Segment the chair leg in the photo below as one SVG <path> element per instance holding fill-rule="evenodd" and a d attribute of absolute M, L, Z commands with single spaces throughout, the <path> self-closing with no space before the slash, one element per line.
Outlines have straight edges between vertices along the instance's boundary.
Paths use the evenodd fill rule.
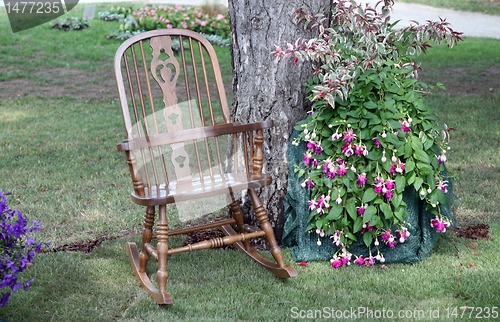
<path fill-rule="evenodd" d="M 281 250 L 275 238 L 274 232 L 272 226 L 269 221 L 268 217 L 267 212 L 263 206 L 261 201 L 254 189 L 249 189 L 248 191 L 253 205 L 256 216 L 260 223 L 262 229 L 266 234 L 266 238 L 269 244 L 271 253 L 280 267 L 284 267 L 285 266 Z"/>
<path fill-rule="evenodd" d="M 157 243 L 158 265 L 157 279 L 160 293 L 166 294 L 166 287 L 168 276 L 167 268 L 168 238 L 168 223 L 166 213 L 166 205 L 160 205 L 159 208 L 159 218 L 157 226 Z"/>
<path fill-rule="evenodd" d="M 143 228 L 142 235 L 141 251 L 139 255 L 139 273 L 146 273 L 146 267 L 150 257 L 145 245 L 151 242 L 153 234 L 153 228 L 155 217 L 155 206 L 150 206 L 146 208 L 146 212 L 144 218 L 144 224 Z"/>
<path fill-rule="evenodd" d="M 245 232 L 243 228 L 244 222 L 244 220 L 242 212 L 239 203 L 239 201 L 235 199 L 234 194 L 231 192 L 230 194 L 232 202 L 231 201 L 230 208 L 231 212 L 234 219 L 235 219 L 237 228 L 240 233 L 244 233 Z M 249 240 L 245 240 L 241 243 L 243 243 L 244 247 L 246 250 L 250 250 L 251 248 Z"/>
<path fill-rule="evenodd" d="M 271 261 L 261 255 L 250 246 L 246 247 L 244 244 L 239 242 L 235 244 L 238 248 L 278 277 L 283 278 L 295 277 L 297 274 L 296 270 L 291 266 L 285 266 L 281 250 L 275 238 L 274 232 L 268 218 L 268 216 L 255 190 L 249 188 L 248 192 L 249 192 L 256 215 L 260 223 L 262 229 L 266 234 L 266 238 L 270 246 L 272 254 L 276 262 Z M 229 225 L 225 225 L 221 227 L 225 234 L 230 236 L 239 234 Z M 235 206 L 239 208 L 239 204 L 234 204 Z"/>
<path fill-rule="evenodd" d="M 150 257 L 148 247 L 151 247 L 151 242 L 153 234 L 153 229 L 155 214 L 155 207 L 149 206 L 146 210 L 142 235 L 142 244 L 140 254 L 135 243 L 131 242 L 127 243 L 127 249 L 131 262 L 132 267 L 136 278 L 144 289 L 146 289 L 153 299 L 159 304 L 173 304 L 171 294 L 166 292 L 166 284 L 168 276 L 166 268 L 168 245 L 168 223 L 166 219 L 166 206 L 160 206 L 159 212 L 158 229 L 157 235 L 158 243 L 155 257 L 158 262 L 158 267 L 157 278 L 159 290 L 154 286 L 146 272 L 146 267 Z"/>

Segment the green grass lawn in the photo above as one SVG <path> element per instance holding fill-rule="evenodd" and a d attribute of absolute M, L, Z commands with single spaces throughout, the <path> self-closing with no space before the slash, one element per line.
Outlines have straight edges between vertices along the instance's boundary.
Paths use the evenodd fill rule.
<path fill-rule="evenodd" d="M 286 280 L 279 280 L 236 250 L 215 250 L 175 255 L 169 258 L 169 290 L 174 296 L 174 305 L 166 308 L 157 306 L 135 280 L 125 249 L 125 241 L 138 241 L 143 209 L 132 204 L 128 196 L 131 187 L 125 160 L 115 147 L 123 138 L 123 127 L 113 78 L 112 59 L 119 42 L 105 39 L 104 34 L 115 31 L 116 23 L 93 20 L 88 30 L 68 32 L 50 29 L 48 24 L 14 34 L 10 30 L 5 12 L 0 10 L 0 30 L 9 30 L 0 34 L 0 189 L 14 192 L 12 207 L 41 222 L 42 230 L 35 236 L 41 241 L 50 241 L 53 248 L 103 238 L 111 238 L 89 253 L 59 251 L 37 255 L 34 266 L 24 273 L 36 280 L 28 290 L 14 292 L 8 305 L 0 310 L 0 320 L 16 321 L 288 321 L 302 316 L 328 319 L 333 314 L 356 313 L 358 321 L 371 321 L 385 311 L 386 321 L 403 320 L 435 321 L 446 320 L 473 321 L 475 317 L 498 316 L 500 285 L 500 259 L 497 253 L 500 231 L 500 85 L 498 81 L 500 40 L 467 39 L 452 50 L 439 47 L 431 49 L 423 59 L 422 77 L 432 83 L 442 81 L 449 90 L 427 97 L 442 121 L 457 129 L 453 132 L 448 167 L 455 176 L 454 189 L 460 200 L 456 213 L 460 225 L 483 223 L 490 225 L 490 238 L 486 240 L 471 240 L 456 237 L 453 233 L 443 235 L 433 253 L 427 260 L 412 265 L 390 264 L 386 269 L 354 267 L 332 270 L 328 262 L 314 262 L 305 267 L 296 266 L 299 276 Z M 228 48 L 217 48 L 227 82 L 231 81 L 230 53 Z M 292 262 L 290 251 L 285 249 L 286 262 Z M 80 4 L 70 15 L 82 12 Z M 173 243 L 183 242 L 178 237 Z"/>

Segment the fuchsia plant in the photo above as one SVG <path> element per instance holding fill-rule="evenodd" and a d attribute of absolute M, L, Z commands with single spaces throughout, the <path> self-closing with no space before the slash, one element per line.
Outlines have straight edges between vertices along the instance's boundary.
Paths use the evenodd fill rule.
<path fill-rule="evenodd" d="M 293 63 L 306 59 L 312 63 L 314 75 L 306 85 L 313 110 L 296 127 L 301 133 L 293 143 L 298 146 L 303 141 L 307 147 L 302 164 L 296 166 L 295 172 L 304 179 L 303 188 L 311 190 L 309 230 L 319 236 L 330 236 L 339 249 L 331 261 L 334 268 L 350 264 L 352 257 L 347 248 L 360 237 L 371 252 L 368 258 L 356 255 L 355 264 L 369 266 L 385 260 L 379 248 L 382 244 L 392 249 L 411 236 L 404 220 L 408 215 L 402 191 L 412 187 L 435 218 L 428 224 L 443 233 L 450 224 L 448 219 L 441 214 L 441 207 L 446 204 L 447 181 L 444 175 L 448 142 L 440 137 L 448 137 L 447 129 L 437 125 L 436 118 L 424 99 L 424 94 L 434 88 L 416 80 L 420 66 L 413 60 L 431 46 L 427 42 L 447 43 L 450 48 L 461 40 L 459 33 L 451 29 L 444 19 L 422 25 L 418 23 L 398 30 L 390 20 L 393 1 L 381 1 L 374 7 L 358 5 L 355 1 L 339 0 L 333 2 L 333 12 L 330 20 L 320 15 L 312 15 L 301 9 L 296 10 L 293 18 L 318 32 L 313 39 L 300 39 L 284 48 L 276 47 L 274 54 L 279 58 L 293 57 Z"/>

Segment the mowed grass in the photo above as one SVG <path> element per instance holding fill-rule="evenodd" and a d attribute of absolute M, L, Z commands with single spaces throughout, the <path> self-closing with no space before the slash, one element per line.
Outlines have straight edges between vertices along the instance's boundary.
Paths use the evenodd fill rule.
<path fill-rule="evenodd" d="M 12 207 L 41 222 L 42 230 L 35 236 L 42 241 L 50 241 L 54 247 L 106 237 L 118 238 L 105 241 L 91 252 L 51 252 L 38 255 L 33 266 L 25 274 L 36 279 L 29 290 L 14 292 L 8 305 L 0 310 L 0 319 L 11 321 L 287 321 L 302 317 L 308 320 L 328 320 L 333 315 L 346 313 L 357 321 L 372 321 L 377 317 L 384 321 L 409 320 L 429 321 L 450 320 L 472 321 L 476 315 L 486 318 L 486 307 L 493 318 L 499 307 L 500 279 L 498 250 L 500 195 L 500 87 L 482 94 L 459 95 L 443 92 L 429 96 L 429 101 L 442 121 L 457 129 L 453 132 L 448 167 L 457 177 L 453 185 L 460 202 L 456 212 L 460 224 L 486 223 L 491 226 L 489 239 L 475 241 L 458 238 L 452 233 L 443 235 L 433 253 L 427 260 L 412 265 L 392 264 L 385 269 L 352 267 L 336 270 L 331 269 L 328 262 L 314 262 L 305 267 L 296 265 L 299 275 L 293 279 L 279 280 L 240 252 L 229 250 L 214 250 L 174 255 L 169 258 L 169 290 L 174 296 L 174 306 L 158 307 L 139 286 L 133 275 L 124 245 L 126 241 L 138 241 L 143 208 L 133 205 L 128 196 L 131 187 L 126 161 L 114 146 L 123 139 L 123 127 L 116 94 L 111 90 L 99 94 L 48 96 L 37 94 L 3 94 L 0 98 L 0 189 L 13 192 Z M 113 74 L 112 59 L 119 42 L 105 40 L 103 35 L 116 30 L 116 24 L 94 20 L 88 30 L 67 33 L 51 29 L 46 25 L 15 34 L 10 33 L 6 15 L 0 11 L 0 30 L 9 30 L 0 34 L 0 87 L 10 85 L 15 81 L 28 81 L 40 88 L 63 86 L 73 80 L 64 76 L 53 78 L 50 71 L 71 69 L 87 73 Z M 500 69 L 497 57 L 499 40 L 467 39 L 452 51 L 441 47 L 432 48 L 422 60 L 424 70 L 421 74 L 432 82 L 447 82 L 439 76 L 450 76 L 441 71 L 467 70 L 453 81 L 482 83 L 485 70 Z M 231 80 L 230 52 L 228 48 L 217 48 L 226 79 Z M 284 250 L 286 262 L 293 262 L 289 250 Z M 181 238 L 171 238 L 172 245 L 183 243 Z M 82 12 L 79 4 L 75 12 Z"/>

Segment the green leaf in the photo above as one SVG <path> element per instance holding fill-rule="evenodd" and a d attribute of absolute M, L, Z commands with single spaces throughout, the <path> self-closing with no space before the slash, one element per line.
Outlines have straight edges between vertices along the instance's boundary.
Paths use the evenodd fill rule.
<path fill-rule="evenodd" d="M 355 235 L 349 232 L 346 232 L 345 234 L 350 240 L 357 241 L 357 239 Z"/>
<path fill-rule="evenodd" d="M 421 150 L 423 150 L 423 145 L 420 139 L 417 137 L 413 135 L 411 137 L 411 146 L 414 151 Z"/>
<path fill-rule="evenodd" d="M 374 188 L 368 188 L 364 193 L 362 199 L 362 203 L 367 203 L 371 201 L 377 197 L 377 193 L 372 189 Z"/>
<path fill-rule="evenodd" d="M 373 216 L 377 214 L 377 208 L 374 206 L 368 206 L 365 210 L 365 211 L 362 218 L 363 218 L 363 223 L 365 223 L 369 222 L 372 218 Z"/>
<path fill-rule="evenodd" d="M 354 198 L 350 198 L 346 205 L 346 209 L 349 215 L 352 219 L 356 219 L 358 215 L 357 214 L 355 203 L 355 199 Z"/>
<path fill-rule="evenodd" d="M 413 185 L 417 193 L 418 193 L 424 181 L 421 177 L 417 177 L 415 180 L 414 184 Z"/>
<path fill-rule="evenodd" d="M 366 101 L 363 105 L 365 108 L 370 109 L 377 109 L 377 107 L 378 107 L 376 103 L 372 101 Z"/>
<path fill-rule="evenodd" d="M 405 144 L 404 149 L 404 157 L 406 158 L 410 158 L 413 152 L 413 148 L 412 150 L 411 144 L 407 144 L 409 143 Z"/>
<path fill-rule="evenodd" d="M 395 193 L 397 194 L 394 194 L 392 200 L 391 198 L 391 203 L 393 204 L 395 208 L 399 207 L 402 203 L 403 205 L 403 195 L 399 193 Z"/>
<path fill-rule="evenodd" d="M 431 166 L 427 163 L 421 162 L 417 162 L 416 166 L 419 170 L 419 173 L 421 176 L 425 176 L 434 174 L 434 172 Z"/>
<path fill-rule="evenodd" d="M 398 175 L 395 179 L 396 185 L 396 189 L 397 193 L 400 193 L 405 189 L 406 185 L 406 180 L 404 176 Z"/>
<path fill-rule="evenodd" d="M 386 203 L 382 203 L 380 206 L 380 208 L 386 219 L 388 219 L 392 218 L 393 214 L 393 213 L 392 209 L 390 205 Z"/>
<path fill-rule="evenodd" d="M 334 221 L 340 219 L 343 211 L 343 206 L 336 203 L 334 203 L 331 208 L 330 211 L 326 217 L 326 219 L 330 221 Z"/>
<path fill-rule="evenodd" d="M 405 168 L 405 170 L 407 175 L 409 175 L 408 180 L 407 178 L 407 183 L 408 185 L 412 185 L 415 181 L 416 179 L 416 175 L 414 171 L 409 172 L 408 170 L 407 172 Z"/>
<path fill-rule="evenodd" d="M 423 162 L 428 164 L 430 163 L 430 159 L 427 153 L 424 151 L 420 149 L 414 151 L 414 157 L 415 159 Z"/>
<path fill-rule="evenodd" d="M 415 165 L 414 161 L 410 159 L 411 160 L 408 160 L 405 164 L 405 172 L 409 173 L 410 172 L 414 170 L 415 166 Z"/>
<path fill-rule="evenodd" d="M 363 219 L 362 217 L 358 217 L 354 222 L 353 229 L 353 233 L 357 233 L 358 232 L 362 229 L 363 223 Z"/>
<path fill-rule="evenodd" d="M 374 231 L 368 231 L 363 234 L 363 240 L 366 247 L 370 247 L 371 244 L 373 240 L 373 235 Z"/>

